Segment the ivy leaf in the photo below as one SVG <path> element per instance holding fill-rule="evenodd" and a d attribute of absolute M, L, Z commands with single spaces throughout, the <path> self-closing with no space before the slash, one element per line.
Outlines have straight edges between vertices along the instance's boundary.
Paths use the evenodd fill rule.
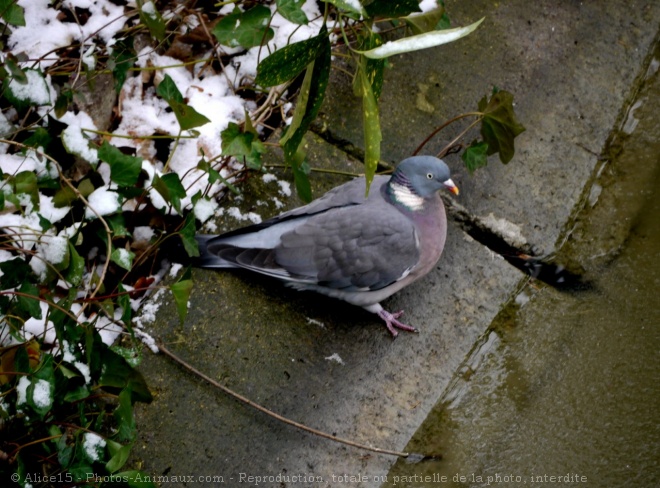
<path fill-rule="evenodd" d="M 294 177 L 294 181 L 297 193 L 303 202 L 309 203 L 312 199 L 311 187 L 308 176 L 310 171 L 309 166 L 305 160 L 306 156 L 305 152 L 303 150 L 299 149 L 293 158 L 290 162 Z"/>
<path fill-rule="evenodd" d="M 39 194 L 36 174 L 32 171 L 22 171 L 15 176 L 13 181 L 14 185 L 14 191 L 16 195 L 23 194 L 29 195 L 30 199 L 34 206 L 38 206 L 39 200 Z"/>
<path fill-rule="evenodd" d="M 127 361 L 121 356 L 113 351 L 107 346 L 103 344 L 98 332 L 94 331 L 94 338 L 93 355 L 98 358 L 101 375 L 98 380 L 98 385 L 102 387 L 109 387 L 122 389 L 122 393 L 129 390 L 128 396 L 132 402 L 139 401 L 148 403 L 152 401 L 152 396 L 141 374 L 129 365 Z"/>
<path fill-rule="evenodd" d="M 299 74 L 313 61 L 323 54 L 326 48 L 324 40 L 327 40 L 327 34 L 324 28 L 320 34 L 304 41 L 290 44 L 276 51 L 261 61 L 257 68 L 256 84 L 263 87 L 268 87 L 278 85 L 293 79 Z"/>
<path fill-rule="evenodd" d="M 367 13 L 359 1 L 343 0 L 322 0 L 326 3 L 330 3 L 342 10 L 360 15 L 366 18 Z"/>
<path fill-rule="evenodd" d="M 419 5 L 419 0 L 375 0 L 364 7 L 369 18 L 380 17 L 388 17 L 393 18 L 404 17 L 414 12 L 421 12 Z"/>
<path fill-rule="evenodd" d="M 427 48 L 433 47 L 455 41 L 470 34 L 483 22 L 484 18 L 468 26 L 459 28 L 428 32 L 388 42 L 374 49 L 362 52 L 358 52 L 369 58 L 379 59 L 388 57 L 397 54 L 405 53 Z"/>
<path fill-rule="evenodd" d="M 22 294 L 17 296 L 17 298 L 20 309 L 27 313 L 31 317 L 38 319 L 42 319 L 42 313 L 39 298 L 39 290 L 35 285 L 28 281 L 24 281 L 18 291 Z"/>
<path fill-rule="evenodd" d="M 242 131 L 238 124 L 234 123 L 229 123 L 228 127 L 221 134 L 221 140 L 222 154 L 235 157 L 240 160 L 243 159 L 249 168 L 259 170 L 262 168 L 262 163 L 261 156 L 266 150 L 265 146 L 258 138 L 255 132 L 248 129 L 251 125 L 248 118 L 246 121 L 246 130 Z"/>
<path fill-rule="evenodd" d="M 174 101 L 178 102 L 183 103 L 184 100 L 182 95 L 172 78 L 166 74 L 163 79 L 159 84 L 156 91 L 158 95 L 168 102 Z"/>
<path fill-rule="evenodd" d="M 186 192 L 185 189 L 181 183 L 179 176 L 175 173 L 169 173 L 159 177 L 156 173 L 152 182 L 152 186 L 160 193 L 167 202 L 171 204 L 178 213 L 181 214 L 181 205 L 180 200 L 186 196 Z"/>
<path fill-rule="evenodd" d="M 366 72 L 366 58 L 362 55 L 358 76 L 359 76 L 362 91 L 363 111 L 363 125 L 365 145 L 365 163 L 366 192 L 368 193 L 370 185 L 375 174 L 380 158 L 380 146 L 382 138 L 380 124 L 378 104 L 375 96 L 368 76 Z"/>
<path fill-rule="evenodd" d="M 106 162 L 110 165 L 111 173 L 111 180 L 121 186 L 133 186 L 136 184 L 142 168 L 142 159 L 137 157 L 124 154 L 116 147 L 104 141 L 98 152 L 98 156 L 101 160 Z"/>
<path fill-rule="evenodd" d="M 277 10 L 285 19 L 296 24 L 303 25 L 308 24 L 308 19 L 301 7 L 304 4 L 305 0 L 276 0 Z"/>
<path fill-rule="evenodd" d="M 488 144 L 482 140 L 478 142 L 475 140 L 466 149 L 461 156 L 467 169 L 472 173 L 479 168 L 487 165 L 487 158 Z"/>
<path fill-rule="evenodd" d="M 192 107 L 184 103 L 173 100 L 168 101 L 168 102 L 174 113 L 180 126 L 181 130 L 189 130 L 203 125 L 210 122 L 208 118 L 198 112 Z"/>
<path fill-rule="evenodd" d="M 515 152 L 514 143 L 514 138 L 524 131 L 525 127 L 519 123 L 513 109 L 513 96 L 510 92 L 504 91 L 499 91 L 491 96 L 490 100 L 485 96 L 479 101 L 478 106 L 479 110 L 485 115 L 482 120 L 481 133 L 484 140 L 488 145 L 487 155 L 498 153 L 502 163 L 507 164 L 513 157 Z"/>
<path fill-rule="evenodd" d="M 188 310 L 188 303 L 193 286 L 193 283 L 191 279 L 185 279 L 170 285 L 170 289 L 173 295 L 177 310 L 180 320 L 180 322 L 183 326 Z"/>
<path fill-rule="evenodd" d="M 45 149 L 51 144 L 52 138 L 47 130 L 42 127 L 38 127 L 35 131 L 31 136 L 27 138 L 24 142 L 25 145 L 33 148 L 37 148 L 41 147 Z"/>
<path fill-rule="evenodd" d="M 253 8 L 245 12 L 235 9 L 233 13 L 222 19 L 215 27 L 212 32 L 220 44 L 232 47 L 236 47 L 240 46 L 248 48 L 264 44 L 271 40 L 274 35 L 274 31 L 268 26 L 271 15 L 270 9 L 262 5 L 258 5 Z"/>
<path fill-rule="evenodd" d="M 119 266 L 128 271 L 130 271 L 132 267 L 133 260 L 136 254 L 132 252 L 123 248 L 119 248 L 112 251 L 111 260 Z"/>
<path fill-rule="evenodd" d="M 70 241 L 68 245 L 69 249 L 70 260 L 68 268 L 64 276 L 67 282 L 77 287 L 81 282 L 85 268 L 85 261 L 79 254 L 74 246 Z"/>
<path fill-rule="evenodd" d="M 137 57 L 132 45 L 132 38 L 128 38 L 126 39 L 121 39 L 113 44 L 108 66 L 111 69 L 115 83 L 114 83 L 116 92 L 119 93 L 126 79 L 128 71 Z"/>
<path fill-rule="evenodd" d="M 0 0 L 0 17 L 8 24 L 19 26 L 25 26 L 24 9 L 18 5 L 17 6 L 16 0 Z"/>
<path fill-rule="evenodd" d="M 166 31 L 166 26 L 162 16 L 155 7 L 154 2 L 148 2 L 146 3 L 142 0 L 138 0 L 139 16 L 142 23 L 146 26 L 153 37 L 162 42 L 164 40 Z M 146 4 L 147 8 L 144 8 Z"/>
<path fill-rule="evenodd" d="M 180 232 L 181 239 L 188 256 L 193 257 L 198 257 L 200 256 L 198 243 L 195 238 L 196 231 L 194 214 L 191 212 L 186 215 L 185 223 Z"/>

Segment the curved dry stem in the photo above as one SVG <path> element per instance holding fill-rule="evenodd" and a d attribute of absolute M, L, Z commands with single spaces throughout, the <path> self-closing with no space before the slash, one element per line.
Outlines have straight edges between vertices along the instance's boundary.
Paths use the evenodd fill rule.
<path fill-rule="evenodd" d="M 171 352 L 160 343 L 157 343 L 158 350 L 177 363 L 185 369 L 227 394 L 247 405 L 279 421 L 314 435 L 357 448 L 374 452 L 401 457 L 408 457 L 409 453 L 380 448 L 369 445 L 356 442 L 346 439 L 312 428 L 300 423 L 282 416 L 243 396 L 216 381 L 195 368 Z"/>

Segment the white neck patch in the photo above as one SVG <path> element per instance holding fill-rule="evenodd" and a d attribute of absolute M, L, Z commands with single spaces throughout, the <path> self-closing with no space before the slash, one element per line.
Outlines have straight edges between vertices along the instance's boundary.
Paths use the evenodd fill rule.
<path fill-rule="evenodd" d="M 424 199 L 410 190 L 408 187 L 392 182 L 390 185 L 395 200 L 409 209 L 414 211 L 414 210 L 421 210 L 424 204 Z"/>

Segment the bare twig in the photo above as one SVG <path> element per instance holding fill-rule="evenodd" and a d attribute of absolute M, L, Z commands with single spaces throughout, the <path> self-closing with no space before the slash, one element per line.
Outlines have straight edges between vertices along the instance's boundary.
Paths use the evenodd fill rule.
<path fill-rule="evenodd" d="M 408 457 L 409 453 L 380 448 L 337 437 L 319 430 L 310 427 L 282 416 L 270 410 L 237 393 L 206 375 L 171 352 L 161 344 L 157 344 L 158 350 L 171 359 L 190 372 L 243 403 L 277 420 L 309 433 L 337 442 L 364 450 L 401 457 Z"/>

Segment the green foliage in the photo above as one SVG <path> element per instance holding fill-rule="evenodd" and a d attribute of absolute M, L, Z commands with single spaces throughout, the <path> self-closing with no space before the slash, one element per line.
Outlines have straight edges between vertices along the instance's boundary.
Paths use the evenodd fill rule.
<path fill-rule="evenodd" d="M 211 121 L 207 117 L 199 113 L 192 107 L 184 103 L 182 95 L 169 75 L 165 75 L 164 80 L 158 85 L 157 94 L 167 101 L 169 105 L 172 109 L 176 117 L 182 131 L 192 129 L 203 125 Z"/>
<path fill-rule="evenodd" d="M 111 180 L 121 186 L 132 186 L 136 184 L 141 171 L 142 161 L 140 158 L 123 154 L 118 148 L 105 141 L 98 151 L 98 157 L 109 164 L 111 169 Z"/>
<path fill-rule="evenodd" d="M 245 12 L 243 12 L 238 8 L 231 14 L 222 19 L 215 27 L 212 32 L 217 39 L 219 43 L 231 47 L 235 47 L 239 46 L 247 48 L 264 44 L 270 40 L 274 34 L 273 30 L 269 27 L 269 23 L 271 15 L 270 9 L 262 5 L 258 5 Z"/>
<path fill-rule="evenodd" d="M 222 143 L 222 151 L 223 155 L 232 156 L 244 162 L 250 168 L 256 170 L 262 170 L 262 164 L 261 156 L 266 150 L 264 144 L 260 141 L 256 132 L 253 128 L 250 130 L 249 123 L 245 123 L 246 127 L 242 129 L 235 123 L 231 122 L 225 130 L 221 133 Z"/>
<path fill-rule="evenodd" d="M 264 135 L 277 119 L 273 106 L 284 91 L 296 101 L 294 113 L 279 142 L 292 173 L 298 195 L 305 201 L 311 200 L 310 169 L 304 149 L 305 135 L 322 108 L 334 54 L 348 59 L 347 69 L 353 72 L 354 90 L 362 105 L 365 148 L 365 172 L 370 182 L 379 163 L 381 136 L 378 102 L 383 84 L 387 56 L 453 41 L 473 31 L 479 24 L 451 30 L 444 6 L 426 14 L 410 16 L 419 10 L 417 0 L 375 0 L 367 2 L 324 0 L 323 28 L 311 39 L 274 47 L 266 44 L 273 38 L 271 5 L 286 19 L 300 26 L 309 24 L 302 0 L 273 0 L 258 2 L 239 0 L 230 15 L 207 14 L 215 40 L 239 54 L 254 46 L 258 52 L 257 79 L 229 80 L 234 90 L 250 99 L 243 123 L 234 115 L 220 135 L 222 155 L 205 155 L 210 144 L 201 138 L 195 155 L 185 155 L 200 162 L 186 174 L 171 171 L 182 159 L 173 157 L 182 139 L 196 137 L 209 119 L 194 109 L 186 99 L 192 89 L 212 90 L 208 85 L 191 87 L 184 97 L 172 78 L 144 56 L 145 40 L 153 51 L 178 57 L 194 75 L 226 66 L 224 54 L 216 59 L 203 59 L 214 40 L 204 36 L 200 42 L 198 28 L 183 33 L 178 15 L 163 18 L 152 2 L 138 0 L 133 23 L 104 46 L 103 35 L 93 36 L 93 45 L 74 46 L 48 53 L 59 60 L 40 71 L 38 62 L 4 50 L 1 71 L 3 114 L 8 114 L 6 155 L 20 161 L 14 173 L 1 173 L 0 210 L 30 221 L 35 233 L 8 232 L 2 250 L 11 257 L 0 264 L 0 331 L 16 345 L 0 349 L 0 414 L 5 421 L 0 439 L 0 455 L 7 454 L 9 469 L 19 476 L 19 485 L 28 486 L 26 474 L 41 469 L 71 476 L 72 484 L 85 485 L 88 477 L 113 475 L 129 486 L 155 486 L 138 478 L 141 473 L 125 467 L 138 432 L 133 413 L 135 403 L 152 401 L 147 384 L 138 371 L 142 347 L 133 328 L 133 301 L 156 286 L 152 275 L 164 256 L 184 259 L 201 255 L 195 237 L 199 226 L 190 207 L 211 200 L 210 189 L 219 183 L 238 194 L 236 183 L 247 170 L 263 171 Z M 82 83 L 92 88 L 108 73 L 118 94 L 130 76 L 141 76 L 127 87 L 151 98 L 159 114 L 172 112 L 179 125 L 178 134 L 164 130 L 148 137 L 132 126 L 123 133 L 109 133 L 59 120 L 84 109 Z M 470 172 L 486 164 L 488 155 L 498 153 L 505 164 L 513 158 L 513 139 L 524 129 L 516 119 L 510 93 L 498 92 L 480 102 L 475 126 L 480 122 L 482 139 L 469 144 L 462 156 Z M 176 281 L 163 287 L 171 291 L 180 320 L 184 321 L 193 284 L 189 271 Z M 25 24 L 24 10 L 13 0 L 0 0 L 0 17 L 8 30 Z M 43 335 L 33 338 L 23 330 L 27 320 L 46 320 L 54 332 L 45 348 Z M 102 341 L 98 330 L 111 324 L 123 327 L 125 341 L 110 346 Z M 95 218 L 87 218 L 91 198 L 104 193 L 120 205 L 100 210 Z M 59 256 L 50 263 L 38 249 L 57 240 Z M 120 97 L 109 126 L 120 125 L 126 89 Z M 153 231 L 147 242 L 137 242 L 137 228 L 147 226 Z M 50 90 L 24 90 L 36 85 L 54 86 L 57 98 L 50 101 Z M 390 45 L 378 33 L 393 27 L 397 30 Z M 120 149 L 116 141 L 125 137 L 133 139 Z M 66 209 L 66 216 L 53 218 L 58 209 Z M 133 40 L 142 53 L 138 64 Z M 145 147 L 148 138 L 163 140 Z M 154 155 L 154 167 L 143 163 Z M 16 245 L 22 240 L 32 242 L 29 246 Z M 94 61 L 87 66 L 83 53 Z"/>
<path fill-rule="evenodd" d="M 514 157 L 514 138 L 523 132 L 526 129 L 518 121 L 515 115 L 513 107 L 513 95 L 506 91 L 498 91 L 492 95 L 489 100 L 487 96 L 480 100 L 478 106 L 480 111 L 484 114 L 481 131 L 481 134 L 484 140 L 488 145 L 487 155 L 498 153 L 502 163 L 507 164 Z"/>
<path fill-rule="evenodd" d="M 24 12 L 23 8 L 16 4 L 16 0 L 0 0 L 0 16 L 6 23 L 17 26 L 25 26 Z"/>
<path fill-rule="evenodd" d="M 277 10 L 284 18 L 294 23 L 302 25 L 308 24 L 308 20 L 307 17 L 301 8 L 305 1 L 306 0 L 276 0 Z"/>
<path fill-rule="evenodd" d="M 155 175 L 152 182 L 152 186 L 158 191 L 165 200 L 167 202 L 173 206 L 176 211 L 180 214 L 182 213 L 181 203 L 181 199 L 186 197 L 186 191 L 181 182 L 177 173 L 168 173 L 161 176 Z"/>

